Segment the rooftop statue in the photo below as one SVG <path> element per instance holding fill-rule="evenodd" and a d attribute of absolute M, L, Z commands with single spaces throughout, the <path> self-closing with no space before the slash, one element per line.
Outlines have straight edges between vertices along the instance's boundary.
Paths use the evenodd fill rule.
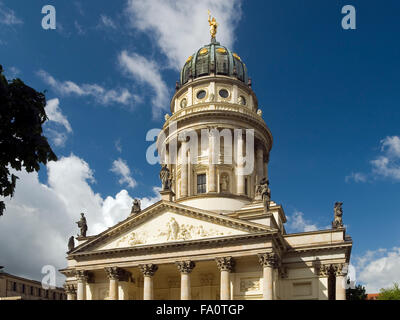
<path fill-rule="evenodd" d="M 336 202 L 334 206 L 334 220 L 332 223 L 332 228 L 339 228 L 343 227 L 343 223 L 342 218 L 343 215 L 342 202 Z"/>
<path fill-rule="evenodd" d="M 264 177 L 259 183 L 256 187 L 256 200 L 261 198 L 264 205 L 265 210 L 268 211 L 269 207 L 269 204 L 271 200 L 271 191 L 269 187 L 269 180 Z"/>
<path fill-rule="evenodd" d="M 131 213 L 131 215 L 139 213 L 141 210 L 141 201 L 137 199 L 134 199 L 132 206 Z"/>
<path fill-rule="evenodd" d="M 212 39 L 216 39 L 215 38 L 217 32 L 218 24 L 216 21 L 215 17 L 214 16 L 211 20 L 211 14 L 209 9 L 208 12 L 208 20 L 210 27 L 210 32 Z"/>
<path fill-rule="evenodd" d="M 75 245 L 74 240 L 74 236 L 72 236 L 69 238 L 68 245 L 68 251 L 70 251 L 74 249 Z"/>
<path fill-rule="evenodd" d="M 85 219 L 84 213 L 81 213 L 81 216 L 80 221 L 76 222 L 77 223 L 80 230 L 80 235 L 77 236 L 79 237 L 86 237 L 86 233 L 88 229 L 86 218 Z"/>
<path fill-rule="evenodd" d="M 167 166 L 168 165 L 164 164 L 161 169 L 160 172 L 160 178 L 162 182 L 162 191 L 169 190 L 171 189 L 171 180 L 170 171 Z"/>

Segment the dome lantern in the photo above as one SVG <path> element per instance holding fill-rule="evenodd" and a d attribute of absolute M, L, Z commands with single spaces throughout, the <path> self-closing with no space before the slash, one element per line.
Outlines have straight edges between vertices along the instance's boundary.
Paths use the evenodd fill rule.
<path fill-rule="evenodd" d="M 248 80 L 247 70 L 246 66 L 241 59 L 240 56 L 226 48 L 216 41 L 216 36 L 218 24 L 213 16 L 211 20 L 210 11 L 208 20 L 210 27 L 211 41 L 209 44 L 202 47 L 195 53 L 188 58 L 180 74 L 180 85 L 187 83 L 190 79 L 194 79 L 199 77 L 213 75 L 219 75 L 233 77 L 247 84 Z"/>

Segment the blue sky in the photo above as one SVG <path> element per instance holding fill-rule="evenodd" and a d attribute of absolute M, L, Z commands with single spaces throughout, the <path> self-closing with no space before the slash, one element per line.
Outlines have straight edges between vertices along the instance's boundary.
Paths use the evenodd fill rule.
<path fill-rule="evenodd" d="M 159 185 L 159 167 L 147 164 L 145 153 L 150 144 L 144 140 L 149 129 L 162 127 L 182 64 L 195 50 L 209 41 L 207 9 L 211 9 L 220 24 L 217 39 L 240 55 L 246 64 L 266 122 L 274 137 L 269 169 L 273 200 L 282 204 L 289 219 L 287 231 L 301 231 L 329 226 L 332 220 L 334 202 L 343 201 L 344 221 L 354 242 L 351 260 L 370 292 L 400 279 L 397 271 L 400 266 L 399 212 L 400 152 L 400 79 L 400 48 L 398 40 L 400 2 L 386 0 L 383 5 L 375 1 L 293 1 L 286 0 L 252 1 L 192 1 L 176 4 L 172 1 L 22 1 L 0 0 L 0 62 L 9 78 L 19 77 L 37 90 L 46 90 L 52 116 L 45 132 L 62 162 L 41 170 L 38 177 L 26 177 L 27 184 L 50 190 L 62 201 L 67 221 L 79 217 L 79 211 L 102 210 L 105 222 L 95 220 L 99 228 L 117 221 L 111 214 L 119 209 L 128 207 L 132 196 L 144 199 L 149 203 L 158 199 L 153 188 Z M 1 223 L 12 231 L 18 221 L 26 221 L 21 208 L 50 213 L 44 191 L 38 197 L 44 200 L 39 203 L 20 187 Z M 55 5 L 57 15 L 57 30 L 41 29 L 41 8 L 47 4 Z M 341 26 L 341 8 L 349 3 L 356 8 L 357 30 L 343 30 Z M 8 266 L 21 274 L 38 277 L 37 273 L 20 266 L 20 256 L 10 254 Z M 73 223 L 54 236 L 61 245 L 66 236 L 76 231 Z M 40 227 L 34 225 L 27 233 L 35 238 Z M 63 257 L 48 257 L 50 264 L 58 265 Z M 68 198 L 70 188 L 77 189 L 77 199 Z M 92 199 L 87 203 L 76 200 L 83 194 Z M 63 167 L 72 171 L 67 178 Z"/>

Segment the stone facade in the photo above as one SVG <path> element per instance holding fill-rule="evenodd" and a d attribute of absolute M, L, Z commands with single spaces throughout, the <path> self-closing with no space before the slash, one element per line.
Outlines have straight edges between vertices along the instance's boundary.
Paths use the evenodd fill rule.
<path fill-rule="evenodd" d="M 246 82 L 247 70 L 242 70 L 241 78 L 235 75 L 240 57 L 219 46 L 214 40 L 210 45 L 199 50 L 198 54 L 207 54 L 210 50 L 228 55 L 210 59 L 206 74 L 194 77 L 191 73 L 197 70 L 199 58 L 195 55 L 187 60 L 181 80 L 171 101 L 171 114 L 167 117 L 158 141 L 162 162 L 166 164 L 171 175 L 170 186 L 161 192 L 162 200 L 132 215 L 127 211 L 127 219 L 98 235 L 80 239 L 79 245 L 68 253 L 68 267 L 60 271 L 67 276 L 66 284 L 68 299 L 119 299 L 123 300 L 160 299 L 220 299 L 224 300 L 243 299 L 345 299 L 344 280 L 353 242 L 341 225 L 327 230 L 288 234 L 285 229 L 286 217 L 282 206 L 271 200 L 269 186 L 267 195 L 256 193 L 263 181 L 268 181 L 268 163 L 273 141 L 271 133 L 264 120 L 250 81 Z M 218 74 L 214 70 L 223 70 L 223 66 L 213 66 L 223 58 L 230 63 L 229 74 Z M 252 160 L 250 172 L 244 173 L 247 164 L 237 159 L 250 152 Z M 246 134 L 237 134 L 237 129 L 254 129 L 254 139 L 249 143 Z M 194 148 L 192 143 L 195 136 L 203 138 Z M 233 162 L 225 158 L 233 154 Z"/>

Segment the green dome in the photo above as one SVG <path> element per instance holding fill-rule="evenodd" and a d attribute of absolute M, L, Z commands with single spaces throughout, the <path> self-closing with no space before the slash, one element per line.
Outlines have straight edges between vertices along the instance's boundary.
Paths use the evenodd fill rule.
<path fill-rule="evenodd" d="M 245 65 L 241 60 L 241 59 L 236 53 L 232 53 L 230 50 L 214 40 L 208 45 L 204 46 L 191 56 L 187 60 L 181 72 L 180 79 L 180 84 L 182 85 L 189 81 L 190 78 L 196 78 L 209 75 L 213 73 L 219 75 L 224 75 L 236 78 L 241 81 L 247 84 L 248 80 L 247 69 Z"/>

